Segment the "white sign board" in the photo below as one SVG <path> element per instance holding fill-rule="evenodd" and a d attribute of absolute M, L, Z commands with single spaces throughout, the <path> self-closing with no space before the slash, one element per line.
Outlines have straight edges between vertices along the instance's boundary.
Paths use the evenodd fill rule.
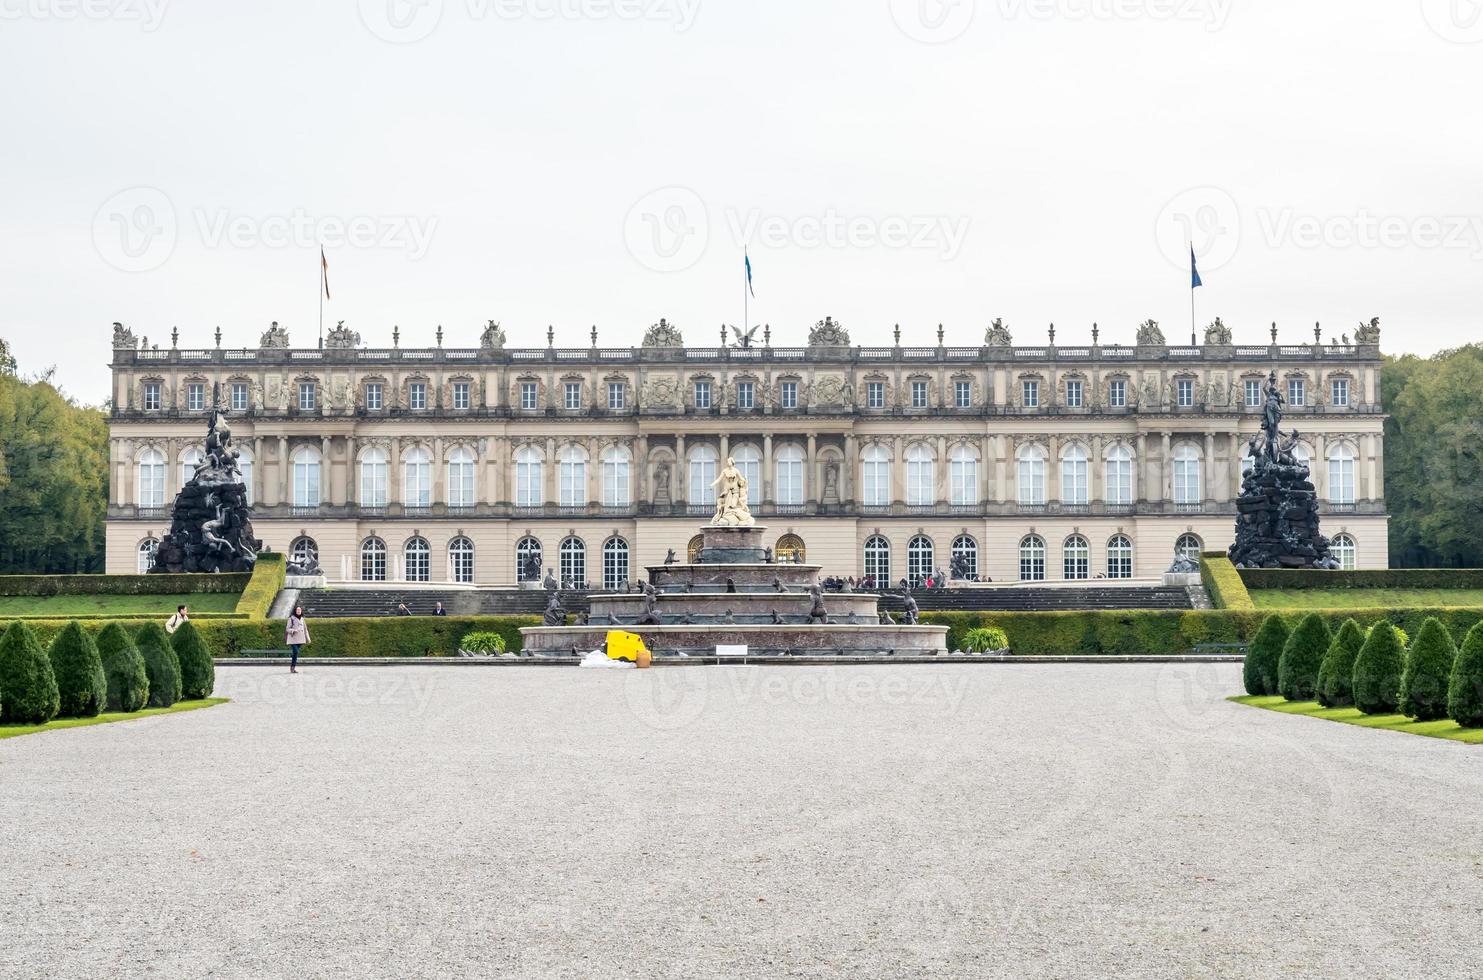
<path fill-rule="evenodd" d="M 718 645 L 716 648 L 716 657 L 730 657 L 745 658 L 748 654 L 748 645 Z"/>

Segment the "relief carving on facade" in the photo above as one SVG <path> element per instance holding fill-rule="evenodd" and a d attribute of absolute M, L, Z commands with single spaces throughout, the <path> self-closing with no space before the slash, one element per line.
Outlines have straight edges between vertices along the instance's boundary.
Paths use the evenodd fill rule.
<path fill-rule="evenodd" d="M 677 409 L 680 405 L 680 389 L 678 377 L 670 375 L 650 376 L 645 382 L 640 393 L 640 407 L 644 409 Z"/>
<path fill-rule="evenodd" d="M 808 388 L 808 403 L 811 408 L 832 409 L 842 409 L 850 406 L 853 401 L 852 387 L 843 376 L 833 375 L 816 376 Z"/>

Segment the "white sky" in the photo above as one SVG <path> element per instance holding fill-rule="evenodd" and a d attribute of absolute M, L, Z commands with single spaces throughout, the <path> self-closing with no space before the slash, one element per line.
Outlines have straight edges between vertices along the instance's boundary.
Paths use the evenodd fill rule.
<path fill-rule="evenodd" d="M 774 345 L 802 344 L 810 324 L 832 313 L 861 344 L 886 344 L 899 321 L 905 343 L 931 344 L 942 321 L 950 344 L 978 344 L 990 319 L 1004 316 L 1020 344 L 1042 343 L 1053 320 L 1060 344 L 1085 344 L 1096 320 L 1104 343 L 1129 342 L 1140 319 L 1160 319 L 1172 343 L 1189 335 L 1189 289 L 1181 241 L 1191 221 L 1207 286 L 1198 293 L 1200 325 L 1221 314 L 1241 343 L 1264 343 L 1275 319 L 1286 343 L 1350 332 L 1362 318 L 1383 317 L 1385 350 L 1427 352 L 1477 339 L 1483 287 L 1483 132 L 1476 103 L 1483 86 L 1483 6 L 1472 0 L 839 0 L 353 0 L 194 0 L 0 0 L 1 329 L 29 373 L 55 363 L 62 386 L 89 402 L 106 398 L 110 322 L 120 320 L 162 347 L 178 325 L 182 347 L 208 346 L 218 324 L 227 346 L 253 345 L 270 320 L 282 321 L 299 347 L 316 343 L 317 232 L 357 219 L 381 229 L 369 241 L 331 242 L 327 327 L 342 318 L 370 343 L 428 345 L 441 322 L 448 346 L 473 346 L 486 319 L 502 320 L 513 345 L 543 346 L 551 323 L 559 345 L 585 346 L 594 323 L 604 344 L 637 344 L 646 325 L 668 316 L 698 345 L 742 318 L 742 239 L 749 224 L 757 294 L 750 320 L 772 324 Z M 837 217 L 842 234 L 813 233 Z M 296 215 L 307 227 L 281 236 Z"/>

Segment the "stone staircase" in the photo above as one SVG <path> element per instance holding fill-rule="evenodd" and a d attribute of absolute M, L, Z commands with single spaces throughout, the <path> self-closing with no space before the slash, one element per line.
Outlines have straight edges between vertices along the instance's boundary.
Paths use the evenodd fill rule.
<path fill-rule="evenodd" d="M 1185 610 L 1193 608 L 1190 597 L 1185 588 L 1154 586 L 1134 586 L 1104 587 L 1089 585 L 1084 587 L 1072 587 L 920 590 L 912 592 L 920 611 L 963 612 L 1032 612 L 1106 610 Z M 883 596 L 881 607 L 895 614 L 905 607 L 898 592 Z"/>
<path fill-rule="evenodd" d="M 357 589 L 315 589 L 301 591 L 299 599 L 307 618 L 375 617 L 395 615 L 398 603 L 405 603 L 414 615 L 431 615 L 439 600 L 451 616 L 542 616 L 547 604 L 547 594 L 543 591 L 448 589 Z M 588 607 L 587 593 L 562 592 L 562 603 L 569 612 L 585 611 Z"/>

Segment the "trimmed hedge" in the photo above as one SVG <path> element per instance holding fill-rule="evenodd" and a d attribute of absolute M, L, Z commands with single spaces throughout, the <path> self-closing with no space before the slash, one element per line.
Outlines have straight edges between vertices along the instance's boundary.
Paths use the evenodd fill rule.
<path fill-rule="evenodd" d="M 50 645 L 49 657 L 59 696 L 59 717 L 93 717 L 101 713 L 107 701 L 107 681 L 96 645 L 92 637 L 76 622 L 70 622 Z"/>
<path fill-rule="evenodd" d="M 170 638 L 179 664 L 182 698 L 189 700 L 197 700 L 209 697 L 214 689 L 215 676 L 213 656 L 196 626 L 189 620 L 179 626 Z"/>
<path fill-rule="evenodd" d="M 1272 614 L 1266 617 L 1251 644 L 1243 666 L 1243 684 L 1249 696 L 1270 696 L 1278 693 L 1278 674 L 1281 657 L 1289 636 L 1289 629 L 1280 615 Z"/>
<path fill-rule="evenodd" d="M 1459 724 L 1468 727 L 1483 727 L 1483 625 L 1476 625 L 1468 632 L 1454 664 L 1449 683 L 1448 702 L 1448 715 Z"/>
<path fill-rule="evenodd" d="M 0 595 L 31 596 L 76 595 L 167 595 L 193 593 L 240 593 L 249 585 L 249 573 L 194 574 L 162 574 L 136 575 L 20 575 L 0 576 Z"/>
<path fill-rule="evenodd" d="M 1310 613 L 1301 620 L 1285 643 L 1278 665 L 1278 691 L 1288 701 L 1310 701 L 1316 699 L 1318 674 L 1333 637 L 1322 615 L 1317 613 Z"/>
<path fill-rule="evenodd" d="M 1429 618 L 1412 644 L 1406 659 L 1400 691 L 1400 712 L 1419 721 L 1432 721 L 1447 718 L 1447 702 L 1449 682 L 1457 652 L 1452 638 L 1438 620 Z"/>
<path fill-rule="evenodd" d="M 1395 630 L 1387 623 L 1379 623 L 1373 627 L 1355 663 L 1352 679 L 1352 686 L 1355 706 L 1365 714 L 1394 714 L 1399 708 L 1399 692 L 1404 666 L 1404 652 Z"/>
<path fill-rule="evenodd" d="M 1253 610 L 1257 607 L 1249 594 L 1240 572 L 1224 553 L 1206 553 L 1201 559 L 1201 576 L 1202 582 L 1216 609 Z"/>
<path fill-rule="evenodd" d="M 119 623 L 109 623 L 98 633 L 97 646 L 107 682 L 107 706 L 109 710 L 132 713 L 142 709 L 148 701 L 149 687 L 147 670 L 142 656 L 124 628 Z"/>
<path fill-rule="evenodd" d="M 1352 680 L 1354 664 L 1364 644 L 1366 635 L 1353 618 L 1347 618 L 1343 623 L 1333 640 L 1326 654 L 1318 675 L 1317 700 L 1324 707 L 1338 707 L 1351 705 L 1353 701 Z"/>
<path fill-rule="evenodd" d="M 148 707 L 169 707 L 181 699 L 182 688 L 181 683 L 180 665 L 169 636 L 159 623 L 148 623 L 139 629 L 133 638 L 145 664 L 149 686 Z"/>
<path fill-rule="evenodd" d="M 45 724 L 56 716 L 60 705 L 59 693 L 48 656 L 30 628 L 24 622 L 13 622 L 0 637 L 0 724 Z"/>
<path fill-rule="evenodd" d="M 235 611 L 237 615 L 253 619 L 266 619 L 277 595 L 284 588 L 286 569 L 285 555 L 278 553 L 263 553 L 258 556 L 252 573 L 243 590 Z"/>
<path fill-rule="evenodd" d="M 1455 589 L 1483 589 L 1483 569 L 1400 569 L 1340 571 L 1305 569 L 1239 569 L 1238 574 L 1247 589 L 1269 589 L 1292 590 L 1355 588 Z"/>

